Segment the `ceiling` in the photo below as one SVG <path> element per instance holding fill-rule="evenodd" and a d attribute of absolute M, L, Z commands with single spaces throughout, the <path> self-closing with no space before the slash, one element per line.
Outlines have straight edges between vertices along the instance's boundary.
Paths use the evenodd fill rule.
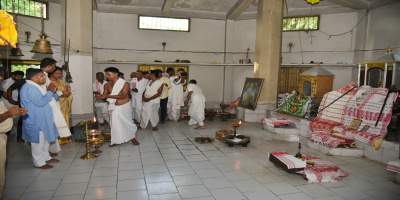
<path fill-rule="evenodd" d="M 199 18 L 218 19 L 222 20 L 229 19 L 236 20 L 256 18 L 258 0 L 93 0 L 95 9 L 99 12 L 134 14 L 160 16 L 186 17 L 191 18 Z M 318 4 L 312 5 L 306 2 L 306 0 L 286 0 L 288 16 L 319 14 L 328 14 L 335 13 L 354 12 L 358 10 L 369 10 L 391 5 L 400 2 L 400 0 L 321 0 Z M 55 3 L 59 3 L 61 0 L 46 0 Z"/>
<path fill-rule="evenodd" d="M 227 19 L 231 19 L 235 20 L 256 18 L 258 0 L 94 0 L 95 8 L 99 12 L 137 14 L 145 15 L 166 16 L 200 18 L 219 19 L 223 20 Z M 312 5 L 306 2 L 306 0 L 286 0 L 289 16 L 302 15 L 335 13 L 352 12 L 360 10 L 374 9 L 400 2 L 399 0 L 321 0 L 318 4 Z"/>

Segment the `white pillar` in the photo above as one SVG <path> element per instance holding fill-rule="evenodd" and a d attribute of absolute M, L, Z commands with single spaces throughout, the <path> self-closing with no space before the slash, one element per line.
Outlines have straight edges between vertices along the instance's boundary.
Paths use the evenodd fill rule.
<path fill-rule="evenodd" d="M 361 71 L 361 64 L 359 64 L 358 67 L 358 79 L 357 83 L 358 87 L 360 87 L 360 83 Z"/>
<path fill-rule="evenodd" d="M 367 74 L 368 68 L 367 64 L 365 64 L 365 68 L 364 81 L 364 87 L 366 85 L 367 81 Z"/>
<path fill-rule="evenodd" d="M 387 63 L 385 63 L 384 78 L 382 88 L 385 88 L 386 84 L 387 76 L 387 70 L 388 72 L 387 66 L 388 68 Z"/>
<path fill-rule="evenodd" d="M 392 86 L 396 84 L 396 80 L 395 82 L 396 78 L 395 80 L 396 76 L 396 66 L 397 68 L 396 63 L 393 63 L 393 67 L 392 78 L 392 82 L 390 86 Z"/>

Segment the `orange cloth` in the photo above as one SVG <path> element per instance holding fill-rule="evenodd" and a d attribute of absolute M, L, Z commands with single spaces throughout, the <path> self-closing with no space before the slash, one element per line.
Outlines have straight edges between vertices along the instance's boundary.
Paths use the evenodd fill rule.
<path fill-rule="evenodd" d="M 15 48 L 18 41 L 18 34 L 15 25 L 16 24 L 13 20 L 13 16 L 7 13 L 6 11 L 0 10 L 0 45 L 9 45 Z"/>

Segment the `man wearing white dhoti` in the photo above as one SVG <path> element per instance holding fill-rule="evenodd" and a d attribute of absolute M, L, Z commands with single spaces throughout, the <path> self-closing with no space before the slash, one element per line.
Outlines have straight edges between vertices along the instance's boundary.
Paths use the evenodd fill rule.
<path fill-rule="evenodd" d="M 23 140 L 31 142 L 31 149 L 34 166 L 39 168 L 46 169 L 53 168 L 53 166 L 45 163 L 58 163 L 60 161 L 51 157 L 49 153 L 49 143 L 56 141 L 59 135 L 53 116 L 54 116 L 52 106 L 50 105 L 54 98 L 58 100 L 58 95 L 56 91 L 57 86 L 54 82 L 49 84 L 45 90 L 42 86 L 46 81 L 46 77 L 43 71 L 39 69 L 28 69 L 26 77 L 27 81 L 20 90 L 20 94 L 21 106 L 22 106 L 29 110 L 29 113 L 23 117 Z"/>
<path fill-rule="evenodd" d="M 194 129 L 201 129 L 206 128 L 205 123 L 204 125 L 205 114 L 204 116 L 205 103 L 206 99 L 200 87 L 196 85 L 198 81 L 194 80 L 190 80 L 187 89 L 188 94 L 187 95 L 187 99 L 185 100 L 185 104 L 188 104 L 190 100 L 191 102 L 188 114 L 191 118 L 188 123 L 190 125 L 198 124 L 199 126 Z"/>
<path fill-rule="evenodd" d="M 180 120 L 180 108 L 183 104 L 183 85 L 186 84 L 186 76 L 184 76 L 180 75 L 185 71 L 182 69 L 178 69 L 178 73 L 177 76 L 170 77 L 170 81 L 172 85 L 172 87 L 169 91 L 168 96 L 168 119 L 176 121 Z M 173 74 L 176 72 L 174 71 L 170 72 L 167 72 Z"/>
<path fill-rule="evenodd" d="M 106 69 L 105 68 L 106 76 L 109 81 L 104 88 L 104 94 L 95 98 L 102 99 L 106 99 L 109 103 L 110 120 L 111 136 L 111 145 L 108 147 L 113 147 L 131 140 L 136 147 L 140 143 L 135 139 L 137 128 L 132 119 L 132 109 L 129 97 L 128 97 L 130 88 L 129 83 L 119 77 L 119 69 L 112 67 L 110 67 Z"/>
<path fill-rule="evenodd" d="M 143 72 L 141 71 L 137 71 L 136 74 L 136 78 L 133 78 L 131 81 L 131 91 L 133 92 L 132 99 L 132 106 L 134 110 L 133 120 L 134 119 L 138 123 L 142 122 L 141 121 L 141 115 L 143 107 L 142 99 L 143 93 L 146 87 L 146 85 L 148 82 L 148 80 L 144 78 L 143 77 Z"/>
<path fill-rule="evenodd" d="M 103 126 L 105 121 L 106 122 L 109 123 L 109 119 L 108 104 L 105 100 L 101 99 L 95 99 L 94 103 L 96 111 L 96 115 L 100 126 Z M 108 82 L 104 80 L 104 74 L 101 72 L 97 72 L 96 75 L 96 80 L 93 84 L 93 94 L 94 92 L 95 96 L 99 96 L 103 94 L 104 92 L 104 85 Z"/>
<path fill-rule="evenodd" d="M 70 137 L 71 133 L 69 128 L 62 113 L 60 104 L 58 102 L 54 97 L 50 103 L 51 109 L 52 107 L 53 115 L 54 123 L 55 123 L 60 137 Z M 41 61 L 40 68 L 44 73 L 46 77 L 46 82 L 42 86 L 45 90 L 49 86 L 51 82 L 48 75 L 49 73 L 53 73 L 55 69 L 56 65 L 56 61 L 54 59 L 50 58 L 45 58 Z M 49 151 L 51 156 L 57 156 L 61 149 L 58 139 L 54 140 L 56 141 L 50 143 Z M 65 95 L 63 96 L 68 96 L 68 91 L 57 91 L 58 96 Z"/>
<path fill-rule="evenodd" d="M 160 97 L 163 91 L 163 82 L 158 79 L 158 74 L 160 73 L 156 70 L 151 70 L 149 76 L 150 80 L 146 87 L 144 94 L 142 99 L 144 103 L 143 102 L 142 120 L 141 118 L 140 128 L 144 129 L 146 128 L 149 121 L 150 121 L 153 127 L 152 131 L 158 131 L 157 125 L 159 121 L 158 110 L 159 112 L 160 104 Z"/>

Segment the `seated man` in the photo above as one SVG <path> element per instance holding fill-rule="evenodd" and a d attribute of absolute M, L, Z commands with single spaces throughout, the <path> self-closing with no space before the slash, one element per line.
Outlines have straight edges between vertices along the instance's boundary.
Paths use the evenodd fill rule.
<path fill-rule="evenodd" d="M 199 126 L 194 129 L 201 129 L 206 128 L 205 124 L 203 122 L 205 118 L 204 112 L 205 108 L 205 103 L 206 99 L 202 92 L 201 88 L 196 85 L 196 80 L 190 80 L 187 88 L 188 94 L 187 93 L 187 98 L 184 103 L 187 105 L 189 102 L 189 100 L 191 100 L 191 104 L 190 105 L 188 114 L 191 118 L 188 123 L 190 125 L 198 124 Z"/>
<path fill-rule="evenodd" d="M 59 135 L 57 127 L 54 121 L 53 112 L 52 108 L 50 104 L 53 98 L 58 99 L 58 94 L 56 93 L 57 85 L 53 82 L 48 85 L 47 90 L 40 86 L 46 83 L 46 77 L 43 71 L 39 69 L 31 69 L 33 68 L 27 70 L 26 83 L 21 89 L 20 94 L 21 105 L 29 110 L 29 114 L 23 116 L 23 134 L 22 136 L 24 140 L 31 142 L 31 148 L 34 166 L 38 168 L 45 169 L 53 168 L 53 166 L 46 163 L 57 163 L 61 161 L 51 158 L 49 151 L 50 142 L 56 141 Z"/>
<path fill-rule="evenodd" d="M 105 100 L 101 99 L 95 99 L 94 106 L 95 104 L 96 111 L 96 115 L 100 126 L 104 126 L 104 122 L 109 123 L 108 103 Z M 97 79 L 93 85 L 93 93 L 97 96 L 99 96 L 103 94 L 104 92 L 104 85 L 108 82 L 104 80 L 104 74 L 101 72 L 97 72 L 96 75 L 96 79 Z"/>

